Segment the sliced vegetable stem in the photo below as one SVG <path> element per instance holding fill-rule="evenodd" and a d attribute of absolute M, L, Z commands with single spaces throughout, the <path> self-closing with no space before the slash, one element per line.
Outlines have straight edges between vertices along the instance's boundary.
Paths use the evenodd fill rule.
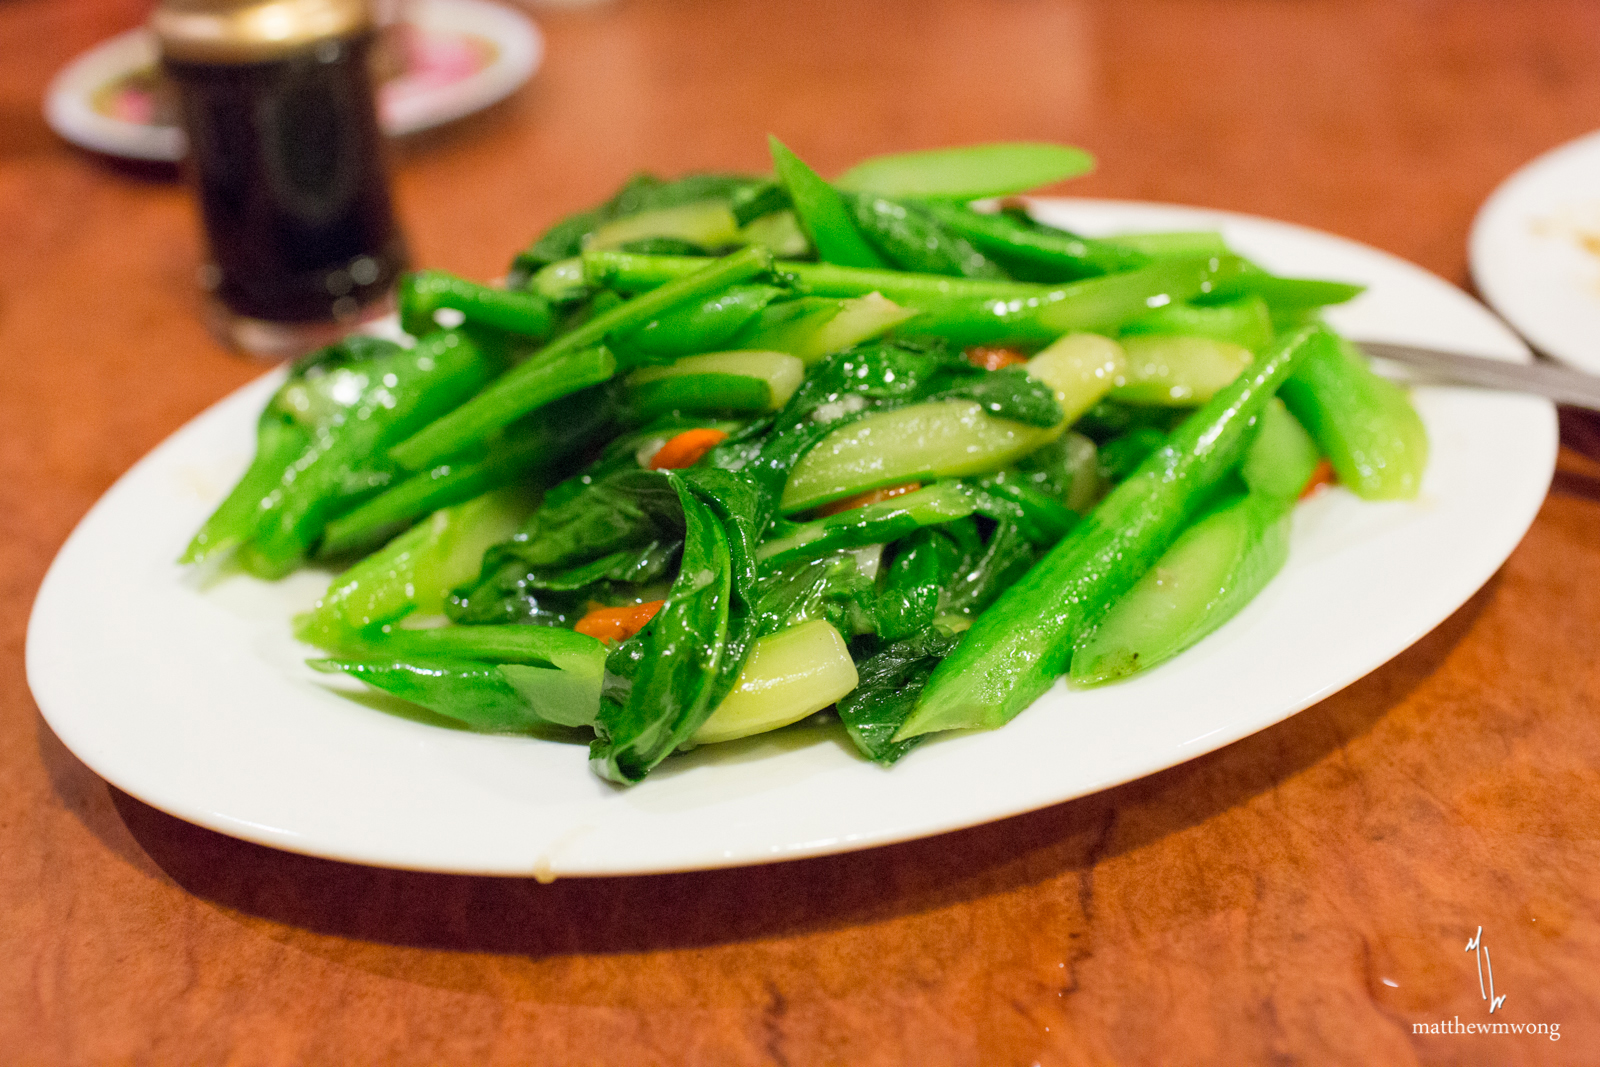
<path fill-rule="evenodd" d="M 1190 512 L 1237 462 L 1253 428 L 1252 423 L 1280 384 L 1307 353 L 1332 347 L 1334 337 L 1323 327 L 1306 327 L 1280 340 L 1243 375 L 1176 430 L 1169 442 L 1150 457 L 1020 581 L 1010 587 L 966 634 L 958 650 L 936 668 L 914 712 L 895 736 L 899 740 L 939 730 L 1003 725 L 1044 692 L 1067 667 L 1074 641 L 1163 554 Z"/>
<path fill-rule="evenodd" d="M 403 328 L 417 337 L 445 325 L 436 321 L 435 314 L 445 308 L 459 311 L 468 323 L 484 325 L 538 340 L 548 336 L 554 321 L 551 305 L 542 295 L 526 291 L 501 289 L 481 285 L 442 271 L 425 270 L 406 275 L 399 286 L 398 302 Z"/>
<path fill-rule="evenodd" d="M 643 325 L 669 307 L 723 289 L 761 273 L 771 267 L 771 253 L 753 246 L 717 260 L 697 260 L 697 271 L 621 304 L 556 339 L 528 361 L 511 370 L 476 397 L 390 450 L 392 459 L 408 469 L 417 471 L 463 451 L 490 433 L 556 399 L 608 379 L 618 367 L 617 359 L 600 344 L 608 337 Z"/>
<path fill-rule="evenodd" d="M 537 356 L 505 375 L 473 399 L 389 450 L 391 458 L 409 470 L 419 470 L 459 453 L 486 436 L 557 399 L 610 379 L 618 366 L 614 356 L 602 346 L 576 351 L 569 350 Z"/>

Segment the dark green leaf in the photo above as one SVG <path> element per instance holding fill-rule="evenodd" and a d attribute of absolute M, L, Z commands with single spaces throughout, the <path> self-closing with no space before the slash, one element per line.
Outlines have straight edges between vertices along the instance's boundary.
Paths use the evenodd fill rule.
<path fill-rule="evenodd" d="M 730 198 L 730 205 L 736 222 L 742 227 L 763 216 L 789 209 L 791 205 L 788 195 L 780 183 L 768 180 L 754 185 L 746 186 L 734 192 Z"/>
<path fill-rule="evenodd" d="M 998 523 L 981 551 L 961 566 L 946 589 L 940 613 L 977 617 L 1007 588 L 1016 582 L 1037 559 L 1039 552 L 1015 522 L 1003 521 Z"/>
<path fill-rule="evenodd" d="M 883 641 L 893 642 L 908 638 L 930 627 L 936 617 L 943 589 L 963 561 L 964 554 L 960 546 L 948 535 L 936 529 L 922 529 L 890 547 L 892 557 L 886 572 L 883 589 L 877 600 L 878 635 Z"/>
<path fill-rule="evenodd" d="M 846 636 L 874 630 L 875 583 L 861 572 L 859 556 L 854 551 L 846 550 L 809 558 L 791 560 L 771 567 L 762 574 L 757 590 L 755 631 L 758 638 L 812 619 L 824 619 Z"/>
<path fill-rule="evenodd" d="M 1111 439 L 1099 448 L 1097 459 L 1101 476 L 1108 482 L 1115 484 L 1120 482 L 1133 472 L 1144 460 L 1166 442 L 1169 434 L 1159 429 L 1148 426 L 1134 428 L 1122 436 Z"/>
<path fill-rule="evenodd" d="M 1115 243 L 1093 240 L 1035 222 L 1024 209 L 1006 210 L 993 214 L 976 212 L 961 204 L 933 202 L 924 205 L 931 217 L 977 246 L 1020 281 L 1061 282 L 1137 268 L 1147 262 L 1147 256 Z"/>
<path fill-rule="evenodd" d="M 859 680 L 858 687 L 837 703 L 837 711 L 851 738 L 864 756 L 886 766 L 893 764 L 923 739 L 919 736 L 900 742 L 893 741 L 894 736 L 913 709 L 932 670 L 959 643 L 959 636 L 934 628 L 929 628 L 910 638 L 890 644 L 857 665 Z"/>
<path fill-rule="evenodd" d="M 713 693 L 727 649 L 733 564 L 726 529 L 712 510 L 682 481 L 674 478 L 687 526 L 682 566 L 663 607 L 635 638 L 641 653 L 623 693 L 613 686 L 606 691 L 596 723 L 597 738 L 591 749 L 591 766 L 604 778 L 624 784 L 638 781 L 663 759 L 692 736 L 711 711 Z"/>
<path fill-rule="evenodd" d="M 708 200 L 727 200 L 734 204 L 736 197 L 753 195 L 746 192 L 771 184 L 769 179 L 731 174 L 708 173 L 687 175 L 675 181 L 663 181 L 651 175 L 642 173 L 633 177 L 609 200 L 596 208 L 569 215 L 558 222 L 515 258 L 512 271 L 513 285 L 520 287 L 530 275 L 547 264 L 578 255 L 582 250 L 584 238 L 606 223 L 645 212 Z"/>
<path fill-rule="evenodd" d="M 1062 420 L 1063 414 L 1052 387 L 1028 375 L 1021 367 L 1013 366 L 994 371 L 979 370 L 958 383 L 930 395 L 926 399 L 968 399 L 976 401 L 992 416 L 1041 427 L 1055 426 Z"/>
<path fill-rule="evenodd" d="M 570 625 L 588 598 L 608 602 L 628 596 L 627 586 L 644 586 L 666 580 L 683 542 L 684 519 L 677 493 L 664 474 L 633 468 L 612 475 L 559 502 L 541 507 L 521 534 L 486 551 L 481 576 L 471 589 L 459 592 L 447 609 L 454 620 L 465 623 L 536 621 Z"/>
<path fill-rule="evenodd" d="M 1151 428 L 1166 433 L 1183 421 L 1189 412 L 1184 409 L 1130 404 L 1107 399 L 1100 401 L 1076 422 L 1073 428 L 1101 445 L 1139 428 Z"/>
<path fill-rule="evenodd" d="M 330 658 L 310 661 L 310 666 L 325 672 L 341 671 L 379 689 L 480 730 L 490 732 L 523 732 L 544 722 L 493 663 L 447 658 L 409 661 Z"/>
<path fill-rule="evenodd" d="M 857 227 L 885 259 L 902 270 L 920 273 L 991 279 L 1007 279 L 1007 273 L 964 238 L 946 228 L 934 217 L 917 205 L 900 203 L 872 194 L 853 194 L 845 197 Z"/>
<path fill-rule="evenodd" d="M 327 371 L 328 363 L 318 364 L 328 374 L 350 374 L 345 386 L 326 395 L 340 405 L 318 425 L 309 445 L 285 475 L 270 508 L 262 508 L 249 543 L 239 551 L 245 568 L 261 577 L 280 577 L 301 563 L 320 537 L 327 522 L 359 505 L 366 497 L 388 485 L 398 470 L 385 454 L 388 447 L 461 403 L 484 385 L 499 368 L 464 332 L 440 331 L 421 339 L 413 349 L 371 349 L 383 353 L 354 366 Z M 302 384 L 320 386 L 322 379 L 308 373 Z M 317 399 L 303 399 L 306 411 L 317 408 Z"/>
<path fill-rule="evenodd" d="M 1010 478 L 1003 474 L 975 479 L 973 483 L 978 489 L 977 505 L 979 513 L 998 522 L 1014 522 L 1026 538 L 1039 548 L 1049 548 L 1062 538 L 1077 522 L 1078 516 L 1058 501 L 1016 478 Z"/>

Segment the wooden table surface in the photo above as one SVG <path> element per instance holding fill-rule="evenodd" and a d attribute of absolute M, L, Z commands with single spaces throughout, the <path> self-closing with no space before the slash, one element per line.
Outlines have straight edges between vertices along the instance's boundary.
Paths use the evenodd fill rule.
<path fill-rule="evenodd" d="M 982 828 L 874 851 L 753 869 L 541 884 L 376 870 L 280 853 L 189 826 L 111 788 L 66 751 L 40 717 L 23 678 L 26 615 L 48 562 L 78 519 L 122 471 L 193 415 L 261 371 L 210 342 L 196 319 L 197 232 L 185 190 L 158 170 L 113 165 L 59 143 L 38 116 L 46 79 L 74 54 L 145 16 L 139 0 L 7 0 L 0 7 L 0 1058 L 6 1064 L 1347 1064 L 1600 1063 L 1600 422 L 1564 412 L 1562 466 L 1537 522 L 1501 571 L 1462 610 L 1384 668 L 1287 722 L 1190 763 L 1110 791 Z M 488 278 L 538 229 L 605 194 L 634 169 L 764 168 L 764 133 L 775 131 L 827 173 L 872 152 L 995 139 L 1059 139 L 1091 147 L 1101 167 L 1074 192 L 1183 202 L 1279 217 L 1373 243 L 1466 286 L 1465 240 L 1475 208 L 1519 163 L 1600 124 L 1600 6 L 1589 0 L 1293 0 L 921 0 L 852 5 L 838 0 L 624 0 L 539 13 L 549 57 L 532 85 L 492 111 L 404 146 L 397 161 L 398 204 L 418 262 Z M 1560 1035 L 1415 1035 L 1416 1023 L 1491 1021 L 1466 942 L 1481 925 L 1504 1004 L 1492 1020 L 1556 1025 Z"/>

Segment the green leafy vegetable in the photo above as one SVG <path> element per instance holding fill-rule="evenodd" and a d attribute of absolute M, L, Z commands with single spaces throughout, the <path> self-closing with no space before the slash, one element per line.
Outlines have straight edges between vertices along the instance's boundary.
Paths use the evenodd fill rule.
<path fill-rule="evenodd" d="M 413 335 L 421 336 L 445 324 L 437 321 L 437 313 L 444 308 L 457 311 L 466 322 L 505 331 L 536 340 L 546 338 L 555 323 L 550 302 L 535 293 L 487 287 L 442 271 L 425 270 L 408 274 L 401 279 L 397 299 L 403 328 Z"/>
<path fill-rule="evenodd" d="M 877 633 L 882 640 L 892 642 L 909 638 L 932 626 L 939 609 L 944 588 L 963 561 L 964 554 L 959 544 L 951 537 L 935 529 L 921 529 L 900 541 L 892 548 L 893 558 L 887 569 L 883 588 L 876 605 Z"/>
<path fill-rule="evenodd" d="M 669 308 L 721 291 L 768 269 L 772 259 L 765 249 L 750 248 L 718 260 L 710 260 L 702 270 L 619 305 L 557 338 L 532 358 L 513 369 L 467 403 L 389 450 L 393 460 L 415 471 L 468 449 L 476 440 L 553 401 L 608 379 L 619 365 L 610 351 L 601 346 L 613 333 L 624 334 L 645 326 Z"/>
<path fill-rule="evenodd" d="M 547 502 L 514 537 L 485 551 L 481 575 L 471 589 L 459 591 L 447 609 L 455 621 L 472 624 L 527 621 L 569 626 L 581 614 L 586 601 L 616 602 L 637 599 L 635 589 L 667 580 L 678 561 L 685 535 L 680 496 L 665 474 L 633 468 L 618 471 L 571 496 Z"/>
<path fill-rule="evenodd" d="M 1003 724 L 1069 668 L 1085 684 L 1116 678 L 1172 655 L 1227 619 L 1282 566 L 1292 503 L 1323 451 L 1355 492 L 1380 499 L 1416 493 L 1428 441 L 1408 401 L 1317 321 L 1319 308 L 1361 292 L 1349 283 L 1277 276 L 1238 256 L 1215 231 L 1085 237 L 1037 222 L 1019 201 L 980 211 L 965 202 L 1069 178 L 1093 165 L 1080 150 L 1032 143 L 945 149 L 866 160 L 831 185 L 774 138 L 775 177 L 701 173 L 670 182 L 639 174 L 602 204 L 560 220 L 518 256 L 505 289 L 430 270 L 407 276 L 398 293 L 402 325 L 418 339 L 412 349 L 355 337 L 295 365 L 257 424 L 257 457 L 184 554 L 184 562 L 278 576 L 308 560 L 362 553 L 296 630 L 329 654 L 317 662 L 475 729 L 591 739 L 591 766 L 610 782 L 635 783 L 675 751 L 785 726 L 834 702 L 857 748 L 887 766 L 932 731 Z"/>
<path fill-rule="evenodd" d="M 1241 465 L 1240 475 L 1252 491 L 1293 502 L 1307 486 L 1321 457 L 1317 444 L 1288 410 L 1281 399 L 1275 397 L 1261 416 L 1261 425 Z"/>
<path fill-rule="evenodd" d="M 608 693 L 603 697 L 590 762 L 600 776 L 623 783 L 636 782 L 677 747 L 687 742 L 709 715 L 730 681 L 729 663 L 734 657 L 729 636 L 748 638 L 749 618 L 735 618 L 733 578 L 735 548 L 729 544 L 728 531 L 708 505 L 679 479 L 674 479 L 687 523 L 682 565 L 664 606 L 639 635 L 640 661 L 620 700 Z"/>

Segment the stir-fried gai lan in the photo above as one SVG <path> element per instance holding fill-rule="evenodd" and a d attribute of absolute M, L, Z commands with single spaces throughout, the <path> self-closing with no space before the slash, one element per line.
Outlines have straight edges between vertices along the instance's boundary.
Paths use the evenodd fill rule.
<path fill-rule="evenodd" d="M 297 364 L 260 418 L 257 457 L 183 558 L 273 579 L 311 561 L 354 561 L 299 624 L 299 636 L 329 653 L 314 665 L 345 673 L 477 729 L 591 738 L 591 765 L 607 779 L 635 783 L 676 750 L 779 728 L 832 707 L 863 755 L 889 765 L 934 731 L 1003 725 L 1066 673 L 1079 685 L 1114 681 L 1183 651 L 1238 610 L 1285 562 L 1289 510 L 1308 487 L 1333 478 L 1364 499 L 1413 496 L 1426 458 L 1426 436 L 1408 401 L 1319 319 L 1318 308 L 1356 296 L 1358 286 L 1272 275 L 1206 232 L 1085 237 L 1036 222 L 1022 201 L 973 206 L 1087 171 L 1084 152 L 1050 145 L 999 145 L 874 158 L 827 182 L 774 139 L 774 177 L 702 174 L 667 182 L 641 174 L 599 206 L 561 220 L 516 257 L 505 289 L 425 270 L 403 281 L 399 306 L 411 347 L 355 336 Z"/>

